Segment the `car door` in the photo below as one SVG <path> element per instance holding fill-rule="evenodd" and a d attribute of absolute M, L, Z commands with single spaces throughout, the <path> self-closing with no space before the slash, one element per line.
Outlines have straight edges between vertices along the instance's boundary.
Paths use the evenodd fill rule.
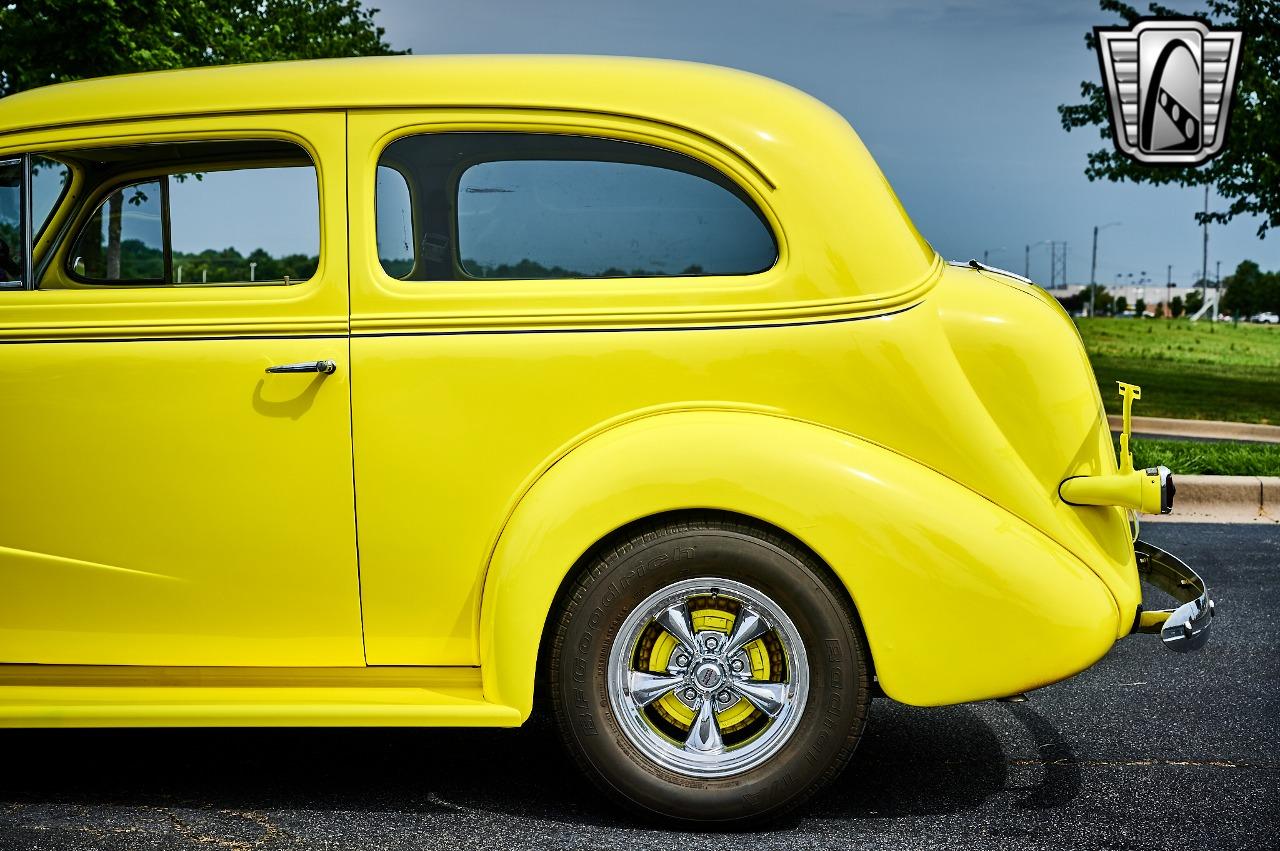
<path fill-rule="evenodd" d="M 301 113 L 278 118 L 225 116 L 116 124 L 104 139 L 99 128 L 73 128 L 7 136 L 0 148 L 0 219 L 9 218 L 9 242 L 31 242 L 32 268 L 0 289 L 0 470 L 0 662 L 154 666 L 361 666 L 363 658 L 355 545 L 348 375 L 344 120 L 342 113 Z M 25 209 L 30 226 L 23 237 L 12 225 Z"/>
<path fill-rule="evenodd" d="M 477 108 L 456 113 L 364 110 L 349 117 L 352 312 L 353 414 L 366 652 L 370 665 L 478 665 L 480 604 L 490 554 L 520 495 L 569 447 L 604 424 L 686 399 L 730 399 L 746 395 L 757 365 L 729 359 L 707 336 L 633 328 L 634 333 L 611 333 L 620 323 L 663 326 L 674 312 L 704 305 L 732 306 L 780 278 L 779 249 L 759 201 L 726 171 L 733 163 L 705 140 L 636 120 L 595 118 L 566 126 L 561 116 Z"/>

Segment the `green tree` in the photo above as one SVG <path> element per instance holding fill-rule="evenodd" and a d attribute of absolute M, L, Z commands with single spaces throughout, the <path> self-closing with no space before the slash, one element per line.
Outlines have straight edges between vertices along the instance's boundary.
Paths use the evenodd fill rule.
<path fill-rule="evenodd" d="M 1188 315 L 1193 315 L 1204 306 L 1204 299 L 1203 290 L 1197 288 L 1189 292 L 1185 300 L 1185 310 Z"/>
<path fill-rule="evenodd" d="M 361 0 L 11 0 L 0 6 L 0 96 L 39 86 L 89 77 L 175 68 L 264 61 L 394 54 L 373 18 L 377 10 L 364 8 Z"/>
<path fill-rule="evenodd" d="M 1135 312 L 1140 318 L 1145 313 L 1147 304 L 1143 298 L 1138 298 L 1135 303 Z"/>
<path fill-rule="evenodd" d="M 1170 311 L 1172 318 L 1176 319 L 1182 316 L 1184 311 L 1184 306 L 1182 298 L 1179 296 L 1174 296 L 1170 301 Z"/>
<path fill-rule="evenodd" d="M 1250 261 L 1242 261 L 1233 274 L 1223 280 L 1224 289 L 1222 305 L 1223 310 L 1231 313 L 1237 319 L 1247 318 L 1261 312 L 1280 312 L 1280 273 L 1262 272 L 1257 263 Z"/>
<path fill-rule="evenodd" d="M 360 0 L 13 0 L 0 6 L 0 97 L 34 87 L 92 77 L 187 67 L 266 61 L 394 54 L 383 38 L 385 31 L 373 21 L 377 10 L 364 8 Z M 109 203 L 108 239 L 105 252 L 109 275 L 119 277 L 123 255 L 120 196 L 113 195 Z"/>
<path fill-rule="evenodd" d="M 1109 315 L 1114 298 L 1102 284 L 1093 284 L 1085 287 L 1081 290 L 1081 305 L 1087 311 L 1090 297 L 1090 290 L 1093 290 L 1093 302 L 1095 315 Z"/>
<path fill-rule="evenodd" d="M 1126 296 L 1120 296 L 1115 299 L 1115 313 L 1118 315 L 1122 315 L 1126 313 L 1128 305 Z"/>
<path fill-rule="evenodd" d="M 1222 153 L 1199 168 L 1140 164 L 1117 152 L 1111 143 L 1110 112 L 1102 83 L 1087 80 L 1080 85 L 1084 103 L 1058 106 L 1062 124 L 1067 131 L 1094 125 L 1107 146 L 1089 154 L 1085 172 L 1089 179 L 1189 186 L 1212 185 L 1229 204 L 1226 211 L 1196 212 L 1196 220 L 1224 223 L 1239 215 L 1254 214 L 1262 217 L 1257 234 L 1263 237 L 1269 228 L 1280 227 L 1280 0 L 1206 0 L 1204 10 L 1195 15 L 1211 25 L 1240 29 L 1244 34 L 1236 91 L 1228 116 L 1229 130 Z M 1137 9 L 1117 0 L 1100 0 L 1100 7 L 1131 23 L 1139 17 Z M 1148 6 L 1152 15 L 1173 15 L 1177 12 L 1154 2 Z M 1091 32 L 1084 37 L 1090 51 L 1097 49 Z"/>

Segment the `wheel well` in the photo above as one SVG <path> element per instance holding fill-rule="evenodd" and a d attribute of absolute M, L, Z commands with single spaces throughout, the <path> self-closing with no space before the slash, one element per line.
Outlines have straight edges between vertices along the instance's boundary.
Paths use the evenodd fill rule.
<path fill-rule="evenodd" d="M 736 522 L 777 536 L 799 554 L 804 556 L 826 574 L 834 587 L 838 588 L 857 623 L 859 633 L 863 638 L 863 654 L 868 663 L 873 696 L 881 695 L 875 675 L 875 664 L 868 645 L 860 614 L 847 588 L 823 558 L 810 547 L 787 530 L 752 516 L 730 511 L 714 509 L 680 509 L 652 515 L 632 521 L 610 532 L 586 550 L 566 573 L 557 589 L 540 637 L 534 696 L 534 714 L 543 716 L 547 707 L 547 667 L 552 634 L 566 595 L 571 590 L 579 576 L 594 562 L 624 542 L 633 538 L 647 530 L 684 520 L 711 519 Z"/>

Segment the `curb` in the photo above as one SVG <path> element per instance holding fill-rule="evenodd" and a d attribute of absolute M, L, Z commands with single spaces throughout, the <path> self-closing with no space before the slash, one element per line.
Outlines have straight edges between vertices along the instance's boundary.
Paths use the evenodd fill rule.
<path fill-rule="evenodd" d="M 1187 475 L 1175 477 L 1176 496 L 1173 515 L 1143 516 L 1141 522 L 1207 522 L 1230 523 L 1251 522 L 1280 523 L 1280 477 Z"/>
<path fill-rule="evenodd" d="M 1164 436 L 1187 438 L 1203 438 L 1219 440 L 1234 440 L 1267 443 L 1280 443 L 1280 426 L 1208 420 L 1189 420 L 1153 417 L 1132 416 L 1132 429 L 1135 434 L 1157 437 Z M 1113 432 L 1119 431 L 1123 425 L 1119 415 L 1108 415 L 1109 426 Z"/>

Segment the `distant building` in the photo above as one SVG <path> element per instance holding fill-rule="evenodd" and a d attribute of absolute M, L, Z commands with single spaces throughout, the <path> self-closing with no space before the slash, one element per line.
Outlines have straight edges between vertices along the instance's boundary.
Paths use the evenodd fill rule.
<path fill-rule="evenodd" d="M 1141 286 L 1128 284 L 1118 285 L 1111 285 L 1101 284 L 1113 298 L 1123 297 L 1126 301 L 1129 311 L 1133 310 L 1137 300 L 1142 299 L 1145 303 L 1147 313 L 1153 313 L 1157 305 L 1162 304 L 1166 306 L 1173 297 L 1180 297 L 1185 305 L 1189 295 L 1193 292 L 1200 292 L 1200 286 L 1180 285 L 1175 284 L 1172 288 L 1160 283 L 1152 283 Z M 1066 301 L 1081 293 L 1087 288 L 1087 284 L 1071 284 L 1048 291 L 1061 301 Z"/>

